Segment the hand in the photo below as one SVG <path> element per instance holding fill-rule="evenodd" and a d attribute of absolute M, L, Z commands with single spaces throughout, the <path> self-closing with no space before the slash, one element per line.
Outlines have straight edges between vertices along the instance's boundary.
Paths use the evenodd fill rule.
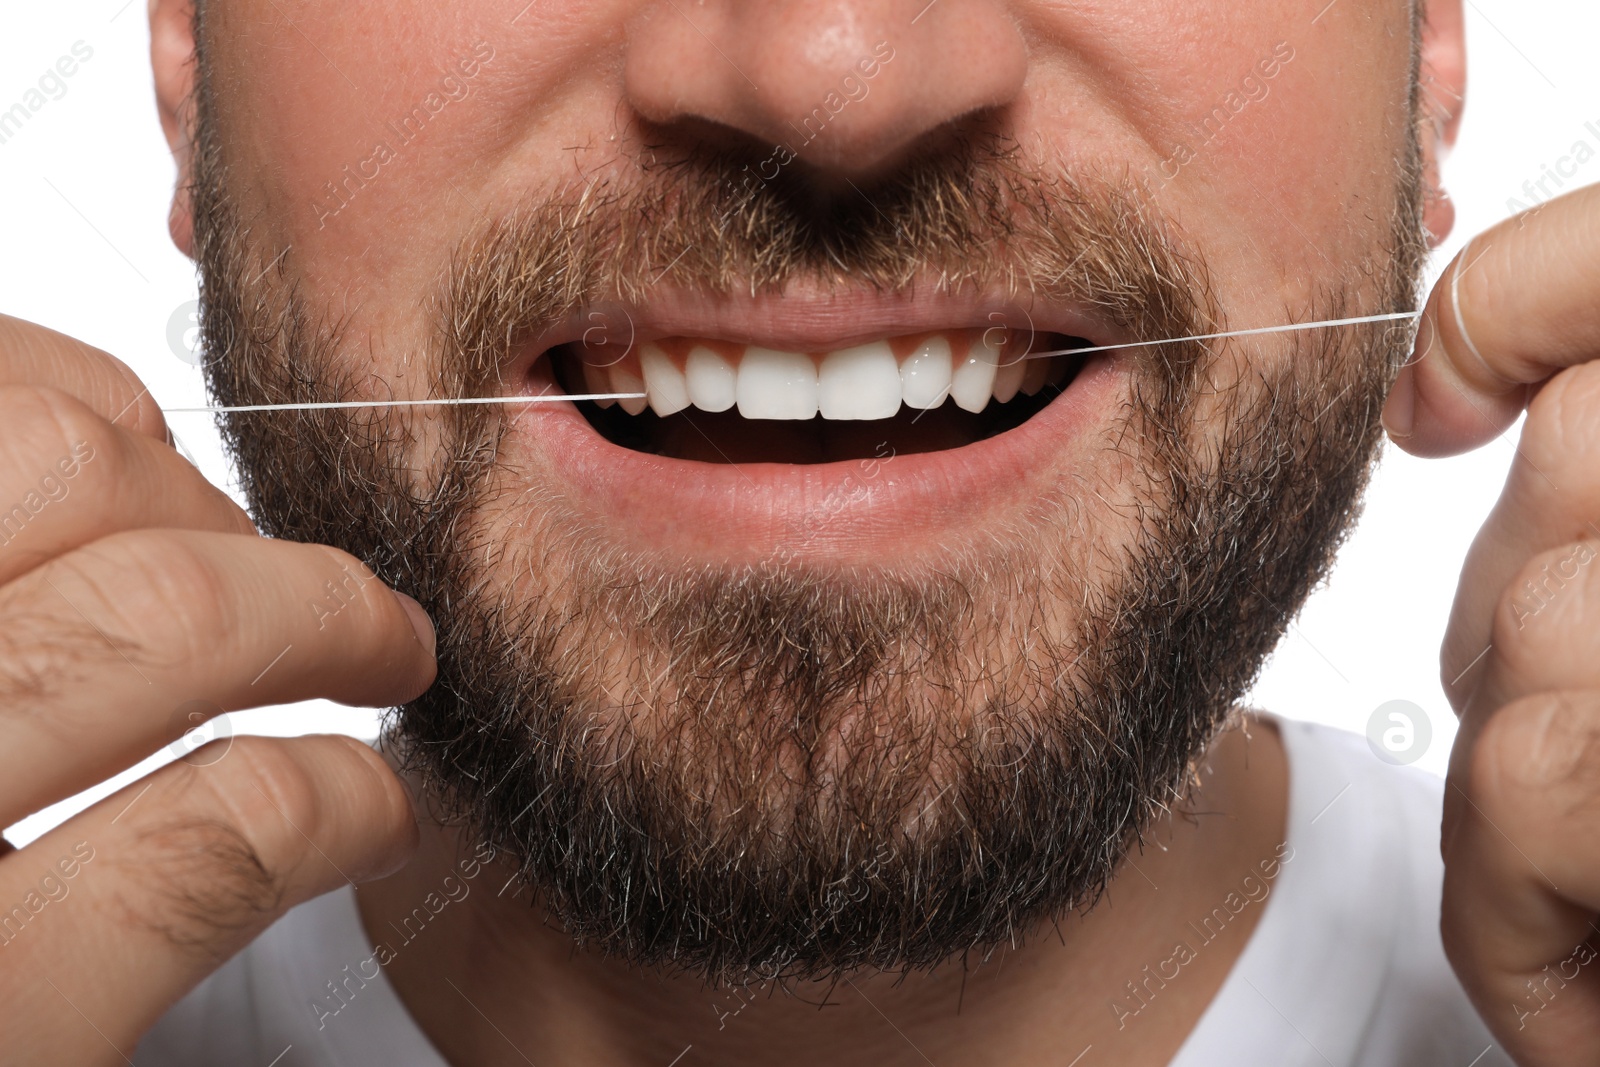
<path fill-rule="evenodd" d="M 1526 406 L 1527 418 L 1504 492 L 1468 554 L 1441 656 L 1442 678 L 1461 721 L 1447 780 L 1442 845 L 1445 867 L 1442 928 L 1446 952 L 1477 1008 L 1505 1049 L 1525 1067 L 1600 1063 L 1600 715 L 1600 187 L 1590 187 L 1507 221 L 1470 242 L 1431 294 L 1419 330 L 1416 355 L 1392 391 L 1384 419 L 1396 444 L 1420 455 L 1441 455 L 1463 450 L 1499 435 Z"/>
<path fill-rule="evenodd" d="M 36 326 L 0 315 L 0 827 L 110 776 L 183 735 L 194 707 L 231 710 L 322 697 L 353 704 L 388 705 L 418 696 L 434 678 L 432 629 L 420 606 L 391 592 L 353 557 L 329 547 L 262 539 L 245 514 L 169 446 L 160 410 L 130 370 L 107 354 Z M 226 751 L 202 748 L 83 812 L 19 851 L 0 850 L 0 1058 L 9 1063 L 120 1064 L 163 1011 L 291 906 L 346 882 L 377 877 L 397 869 L 416 842 L 412 809 L 403 786 L 374 752 L 351 738 L 309 737 L 287 740 L 236 738 Z M 348 603 L 335 614 L 322 609 L 331 581 Z"/>

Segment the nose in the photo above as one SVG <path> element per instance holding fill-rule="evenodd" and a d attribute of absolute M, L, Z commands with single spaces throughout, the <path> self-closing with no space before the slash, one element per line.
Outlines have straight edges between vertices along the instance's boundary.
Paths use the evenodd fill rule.
<path fill-rule="evenodd" d="M 624 75 L 628 102 L 643 117 L 659 124 L 699 120 L 738 130 L 768 145 L 787 145 L 797 157 L 821 168 L 842 173 L 864 173 L 885 167 L 931 132 L 973 111 L 1006 105 L 1019 95 L 1027 69 L 1027 51 L 1021 33 L 999 0 L 676 0 L 654 0 L 629 24 Z"/>

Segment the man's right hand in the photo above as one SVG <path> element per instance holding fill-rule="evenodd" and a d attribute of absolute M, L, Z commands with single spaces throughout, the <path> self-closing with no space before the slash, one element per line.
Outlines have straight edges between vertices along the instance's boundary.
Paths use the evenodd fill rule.
<path fill-rule="evenodd" d="M 105 353 L 34 325 L 0 315 L 0 827 L 93 785 L 179 738 L 195 724 L 193 709 L 234 710 L 322 697 L 354 705 L 388 706 L 419 696 L 434 679 L 433 630 L 421 607 L 388 589 L 358 559 L 330 547 L 262 538 L 243 511 L 172 448 L 157 404 L 129 369 Z M 0 860 L 0 1064 L 121 1064 L 165 1009 L 293 905 L 347 882 L 375 878 L 398 868 L 415 845 L 416 832 L 407 792 L 376 753 L 352 738 L 320 736 L 289 739 L 236 738 L 226 750 L 204 747 L 124 789 Z"/>

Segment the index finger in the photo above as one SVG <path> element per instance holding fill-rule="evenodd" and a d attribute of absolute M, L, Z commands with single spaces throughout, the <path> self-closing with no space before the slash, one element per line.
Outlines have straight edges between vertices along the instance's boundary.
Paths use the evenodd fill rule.
<path fill-rule="evenodd" d="M 1563 369 L 1600 357 L 1600 186 L 1585 187 L 1507 220 L 1471 240 L 1448 268 L 1430 295 L 1421 318 L 1414 357 L 1397 379 L 1384 412 L 1384 424 L 1396 445 L 1421 456 L 1444 456 L 1466 451 L 1498 436 L 1516 420 L 1536 386 Z"/>
<path fill-rule="evenodd" d="M 30 385 L 54 388 L 78 398 L 100 415 L 123 428 L 165 441 L 168 437 L 165 421 L 155 399 L 129 366 L 105 352 L 69 336 L 28 321 L 0 314 L 0 385 Z"/>

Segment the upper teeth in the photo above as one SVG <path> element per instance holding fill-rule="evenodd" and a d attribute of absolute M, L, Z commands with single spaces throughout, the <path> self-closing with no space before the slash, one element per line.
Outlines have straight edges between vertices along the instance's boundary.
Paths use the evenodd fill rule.
<path fill-rule="evenodd" d="M 819 355 L 676 339 L 645 343 L 619 358 L 579 347 L 586 390 L 595 393 L 643 392 L 647 396 L 597 401 L 603 408 L 617 402 L 630 414 L 640 414 L 647 405 L 661 417 L 691 406 L 712 413 L 736 407 L 746 419 L 791 419 L 868 420 L 892 417 L 902 404 L 919 409 L 938 408 L 947 397 L 969 412 L 983 411 L 991 397 L 1005 403 L 1020 391 L 1031 396 L 1044 386 L 1052 369 L 1048 358 L 1027 359 L 1005 330 L 953 332 L 876 341 Z"/>

